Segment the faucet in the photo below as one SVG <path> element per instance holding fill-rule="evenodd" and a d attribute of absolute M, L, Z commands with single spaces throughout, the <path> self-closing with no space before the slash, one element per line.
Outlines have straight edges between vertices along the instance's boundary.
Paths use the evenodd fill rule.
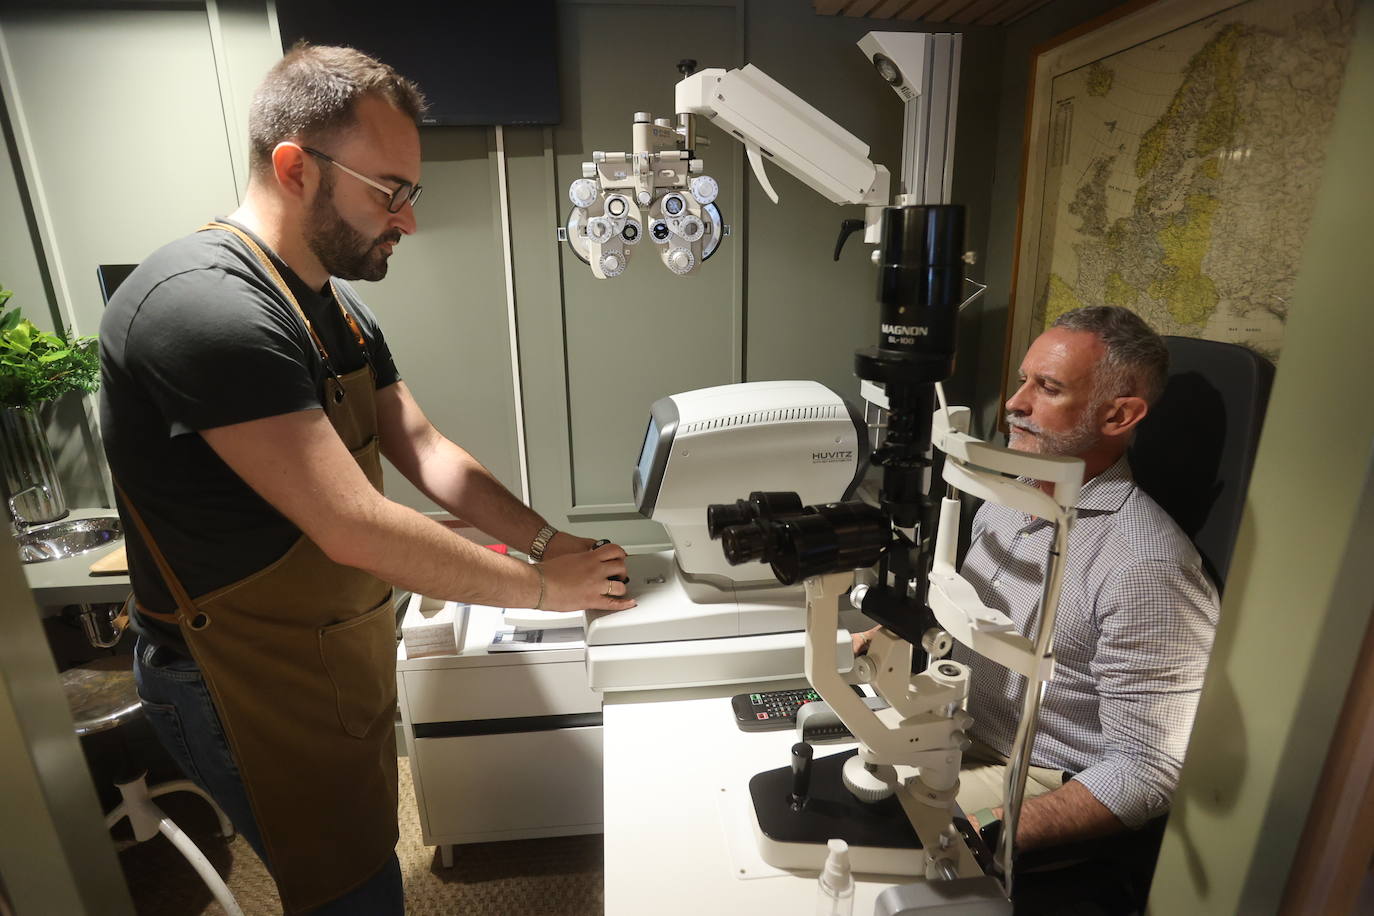
<path fill-rule="evenodd" d="M 16 502 L 23 497 L 34 491 L 41 491 L 44 499 L 50 502 L 53 498 L 51 489 L 44 483 L 37 483 L 18 492 L 8 499 L 7 503 L 9 512 L 12 519 L 12 533 L 16 535 L 35 524 L 22 516 L 16 506 Z"/>

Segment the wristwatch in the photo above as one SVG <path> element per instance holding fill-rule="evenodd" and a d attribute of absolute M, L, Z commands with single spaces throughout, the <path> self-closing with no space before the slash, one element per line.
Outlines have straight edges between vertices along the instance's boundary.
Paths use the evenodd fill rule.
<path fill-rule="evenodd" d="M 991 808 L 983 808 L 973 814 L 973 818 L 977 821 L 979 835 L 989 850 L 995 850 L 1002 830 L 1003 822 Z"/>
<path fill-rule="evenodd" d="M 973 817 L 979 826 L 980 831 L 997 822 L 1001 819 L 991 808 L 983 808 L 973 813 Z"/>
<path fill-rule="evenodd" d="M 553 526 L 545 524 L 538 532 L 534 538 L 528 553 L 529 557 L 536 562 L 542 561 L 549 542 L 556 535 L 557 531 Z"/>

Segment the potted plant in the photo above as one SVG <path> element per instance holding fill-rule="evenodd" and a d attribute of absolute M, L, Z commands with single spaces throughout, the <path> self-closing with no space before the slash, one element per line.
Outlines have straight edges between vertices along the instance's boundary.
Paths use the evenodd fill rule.
<path fill-rule="evenodd" d="M 0 465 L 11 510 L 28 525 L 63 518 L 67 513 L 39 409 L 70 391 L 93 392 L 99 385 L 99 355 L 96 337 L 72 337 L 70 333 L 50 333 L 41 331 L 16 308 L 6 308 L 12 293 L 0 284 Z"/>

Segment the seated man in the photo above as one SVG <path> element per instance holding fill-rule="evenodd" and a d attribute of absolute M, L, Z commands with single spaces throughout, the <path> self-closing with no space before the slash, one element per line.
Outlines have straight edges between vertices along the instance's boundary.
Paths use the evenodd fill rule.
<path fill-rule="evenodd" d="M 1203 572 L 1198 552 L 1173 520 L 1134 483 L 1125 453 L 1133 432 L 1164 388 L 1169 356 L 1161 339 L 1135 314 L 1120 308 L 1092 307 L 1066 313 L 1033 342 L 1020 367 L 1021 385 L 1006 403 L 1011 449 L 1083 458 L 1085 471 L 1066 562 L 1054 644 L 1057 668 L 1045 688 L 1017 839 L 1021 850 L 1088 839 L 1139 827 L 1168 808 L 1181 768 L 1218 617 L 1218 594 Z M 986 605 L 1008 615 L 1024 635 L 1033 636 L 1051 527 L 1047 521 L 989 502 L 975 516 L 970 547 L 960 570 Z M 959 645 L 952 657 L 970 666 L 974 746 L 965 757 L 958 802 L 982 828 L 1001 816 L 1004 765 L 1020 716 L 1025 679 Z M 860 652 L 873 630 L 854 638 Z"/>

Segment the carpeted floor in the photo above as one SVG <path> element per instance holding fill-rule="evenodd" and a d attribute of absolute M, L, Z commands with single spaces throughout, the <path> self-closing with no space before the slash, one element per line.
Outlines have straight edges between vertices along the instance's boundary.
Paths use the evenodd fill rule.
<path fill-rule="evenodd" d="M 596 835 L 456 846 L 452 869 L 441 868 L 436 850 L 423 845 L 408 764 L 404 757 L 400 762 L 400 841 L 397 848 L 405 883 L 407 912 L 411 916 L 519 916 L 534 914 L 553 916 L 600 916 L 603 912 L 602 836 Z M 120 858 L 138 916 L 222 916 L 224 912 L 182 857 L 165 838 L 160 836 L 122 851 Z M 227 842 L 217 835 L 217 822 L 207 806 L 197 798 L 184 794 L 161 797 L 158 804 L 188 833 L 220 872 L 246 916 L 278 916 L 282 913 L 273 884 L 257 856 L 240 836 Z M 114 837 L 128 836 L 126 827 L 119 828 Z"/>

